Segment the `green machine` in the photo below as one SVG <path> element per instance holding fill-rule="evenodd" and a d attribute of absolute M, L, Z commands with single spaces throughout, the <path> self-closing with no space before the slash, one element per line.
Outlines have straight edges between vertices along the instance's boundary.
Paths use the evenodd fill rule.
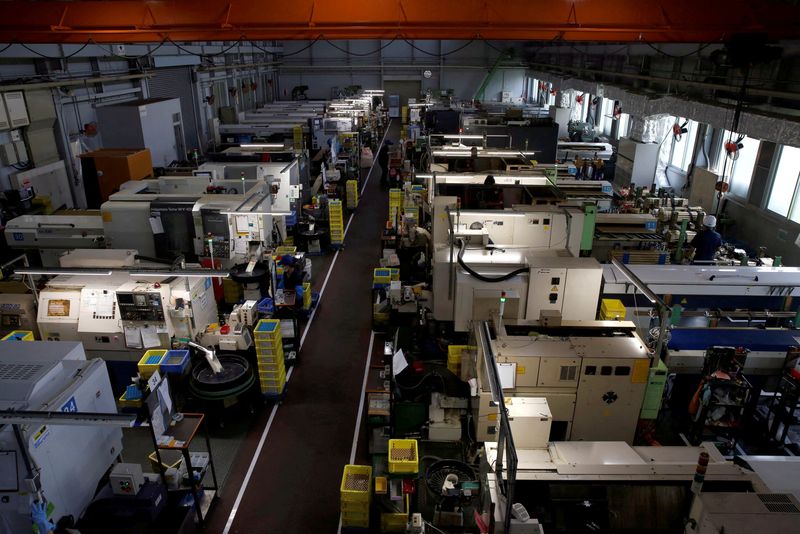
<path fill-rule="evenodd" d="M 650 368 L 649 373 L 648 381 L 640 414 L 640 419 L 657 419 L 661 407 L 663 392 L 666 384 L 668 373 L 668 369 L 664 362 L 659 359 L 657 364 Z"/>
<path fill-rule="evenodd" d="M 595 232 L 595 227 L 597 211 L 597 206 L 593 204 L 588 204 L 584 206 L 584 211 L 585 215 L 581 241 L 580 248 L 581 256 L 589 256 L 592 250 Z"/>

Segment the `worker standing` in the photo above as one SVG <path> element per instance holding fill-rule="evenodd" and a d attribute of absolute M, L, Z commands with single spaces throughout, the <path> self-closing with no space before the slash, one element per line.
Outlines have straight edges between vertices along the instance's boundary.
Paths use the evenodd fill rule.
<path fill-rule="evenodd" d="M 381 169 L 381 185 L 386 185 L 387 183 L 389 166 L 389 147 L 394 143 L 390 140 L 386 140 L 383 144 L 379 150 L 378 155 L 378 164 Z"/>
<path fill-rule="evenodd" d="M 695 249 L 694 262 L 705 262 L 714 260 L 716 253 L 722 242 L 721 236 L 715 229 L 717 222 L 716 217 L 712 215 L 706 215 L 703 220 L 703 228 L 696 235 L 689 245 Z"/>

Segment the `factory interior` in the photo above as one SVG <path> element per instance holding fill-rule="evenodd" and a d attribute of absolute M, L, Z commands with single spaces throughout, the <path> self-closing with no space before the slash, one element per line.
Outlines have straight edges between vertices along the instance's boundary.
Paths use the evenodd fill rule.
<path fill-rule="evenodd" d="M 363 1 L 5 0 L 0 9 L 0 534 L 370 534 L 701 534 L 800 533 L 800 3 L 796 0 L 657 0 Z"/>

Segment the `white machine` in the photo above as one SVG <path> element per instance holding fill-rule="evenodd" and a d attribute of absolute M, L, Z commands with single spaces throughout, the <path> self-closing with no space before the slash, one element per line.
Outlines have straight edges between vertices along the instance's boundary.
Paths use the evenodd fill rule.
<path fill-rule="evenodd" d="M 24 215 L 7 222 L 5 229 L 5 238 L 9 247 L 19 249 L 38 250 L 43 266 L 57 266 L 59 257 L 67 250 L 79 248 L 105 248 L 105 242 L 102 217 L 98 216 L 82 215 Z"/>
<path fill-rule="evenodd" d="M 136 262 L 136 258 L 138 251 L 134 249 L 75 249 L 64 253 L 59 259 L 60 266 L 64 268 L 121 268 L 133 266 Z"/>
<path fill-rule="evenodd" d="M 130 281 L 117 288 L 116 293 L 116 301 L 123 327 L 126 348 L 131 349 L 169 347 L 173 336 L 190 341 L 197 339 L 211 323 L 217 323 L 217 309 L 210 278 L 200 277 L 178 277 L 158 282 Z"/>
<path fill-rule="evenodd" d="M 39 305 L 37 319 L 42 340 L 53 341 L 78 341 L 78 323 L 80 311 L 81 293 L 80 289 L 53 288 L 44 290 L 39 293 Z"/>
<path fill-rule="evenodd" d="M 581 233 L 585 214 L 579 207 L 516 206 L 511 210 L 457 210 L 455 197 L 435 197 L 433 201 L 433 270 L 434 316 L 439 321 L 454 321 L 456 331 L 468 331 L 470 321 L 486 319 L 498 311 L 501 298 L 505 300 L 504 317 L 538 319 L 542 310 L 557 310 L 567 320 L 593 320 L 598 300 L 602 271 L 597 261 L 589 258 L 579 258 Z"/>
<path fill-rule="evenodd" d="M 129 281 L 129 275 L 122 273 L 103 276 L 60 275 L 48 281 L 46 288 L 40 293 L 38 318 L 42 328 L 43 339 L 81 341 L 86 351 L 91 355 L 97 355 L 107 360 L 116 359 L 130 359 L 126 348 L 119 310 L 116 303 L 116 288 Z M 80 249 L 64 253 L 59 260 L 62 268 L 117 268 L 132 267 L 135 263 L 137 250 L 91 249 Z"/>
<path fill-rule="evenodd" d="M 495 337 L 486 341 L 498 368 L 506 400 L 522 397 L 545 398 L 552 418 L 551 439 L 556 440 L 611 440 L 632 443 L 649 376 L 650 355 L 631 322 L 565 321 L 556 326 L 546 326 L 543 322 L 506 320 L 501 323 L 494 319 Z M 486 366 L 490 359 L 481 348 L 476 354 L 475 376 L 478 386 L 478 398 L 473 403 L 478 441 L 494 441 L 497 430 L 497 407 L 493 402 Z M 479 340 L 484 338 L 482 321 L 474 328 Z"/>
<path fill-rule="evenodd" d="M 690 517 L 685 530 L 685 534 L 745 534 L 753 532 L 800 532 L 800 502 L 792 494 L 776 493 L 723 493 L 709 492 L 696 495 L 690 513 Z"/>
<path fill-rule="evenodd" d="M 15 437 L 12 425 L 0 427 L 0 476 L 0 534 L 14 534 L 31 531 L 30 506 L 36 495 L 42 495 L 54 506 L 53 521 L 70 514 L 79 519 L 95 495 L 97 484 L 121 452 L 121 429 L 113 426 L 88 426 L 45 424 L 18 425 L 21 435 L 21 444 Z M 79 343 L 37 341 L 37 342 L 0 343 L 0 410 L 11 410 L 116 413 L 116 407 L 105 363 L 100 359 L 87 360 Z"/>

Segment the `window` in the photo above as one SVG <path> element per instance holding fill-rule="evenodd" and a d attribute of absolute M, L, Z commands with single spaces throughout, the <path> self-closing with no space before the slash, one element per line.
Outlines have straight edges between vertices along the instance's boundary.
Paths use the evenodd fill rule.
<path fill-rule="evenodd" d="M 592 97 L 590 93 L 582 93 L 583 99 L 580 105 L 581 114 L 579 120 L 582 122 L 588 122 L 587 119 Z"/>
<path fill-rule="evenodd" d="M 605 136 L 610 136 L 613 124 L 614 99 L 603 98 L 602 103 L 600 120 L 599 125 L 602 132 Z"/>
<path fill-rule="evenodd" d="M 682 118 L 677 118 L 676 123 L 681 126 L 685 123 L 687 132 L 682 134 L 680 140 L 674 139 L 673 140 L 669 162 L 670 165 L 684 172 L 687 172 L 692 161 L 698 126 L 696 122 Z"/>
<path fill-rule="evenodd" d="M 760 140 L 744 137 L 741 142 L 742 146 L 739 150 L 737 158 L 733 160 L 727 156 L 724 146 L 729 140 L 736 141 L 739 136 L 725 129 L 716 160 L 715 169 L 718 174 L 727 178 L 730 185 L 730 193 L 743 199 L 747 198 L 760 145 Z"/>
<path fill-rule="evenodd" d="M 622 137 L 628 137 L 629 129 L 629 123 L 630 115 L 626 113 L 621 113 L 620 115 L 617 136 L 618 139 Z"/>
<path fill-rule="evenodd" d="M 782 146 L 777 157 L 778 164 L 773 166 L 773 173 L 772 184 L 767 209 L 783 216 L 787 216 L 795 222 L 800 222 L 800 206 L 797 201 L 797 193 L 798 177 L 800 173 L 800 148 L 786 146 Z"/>

